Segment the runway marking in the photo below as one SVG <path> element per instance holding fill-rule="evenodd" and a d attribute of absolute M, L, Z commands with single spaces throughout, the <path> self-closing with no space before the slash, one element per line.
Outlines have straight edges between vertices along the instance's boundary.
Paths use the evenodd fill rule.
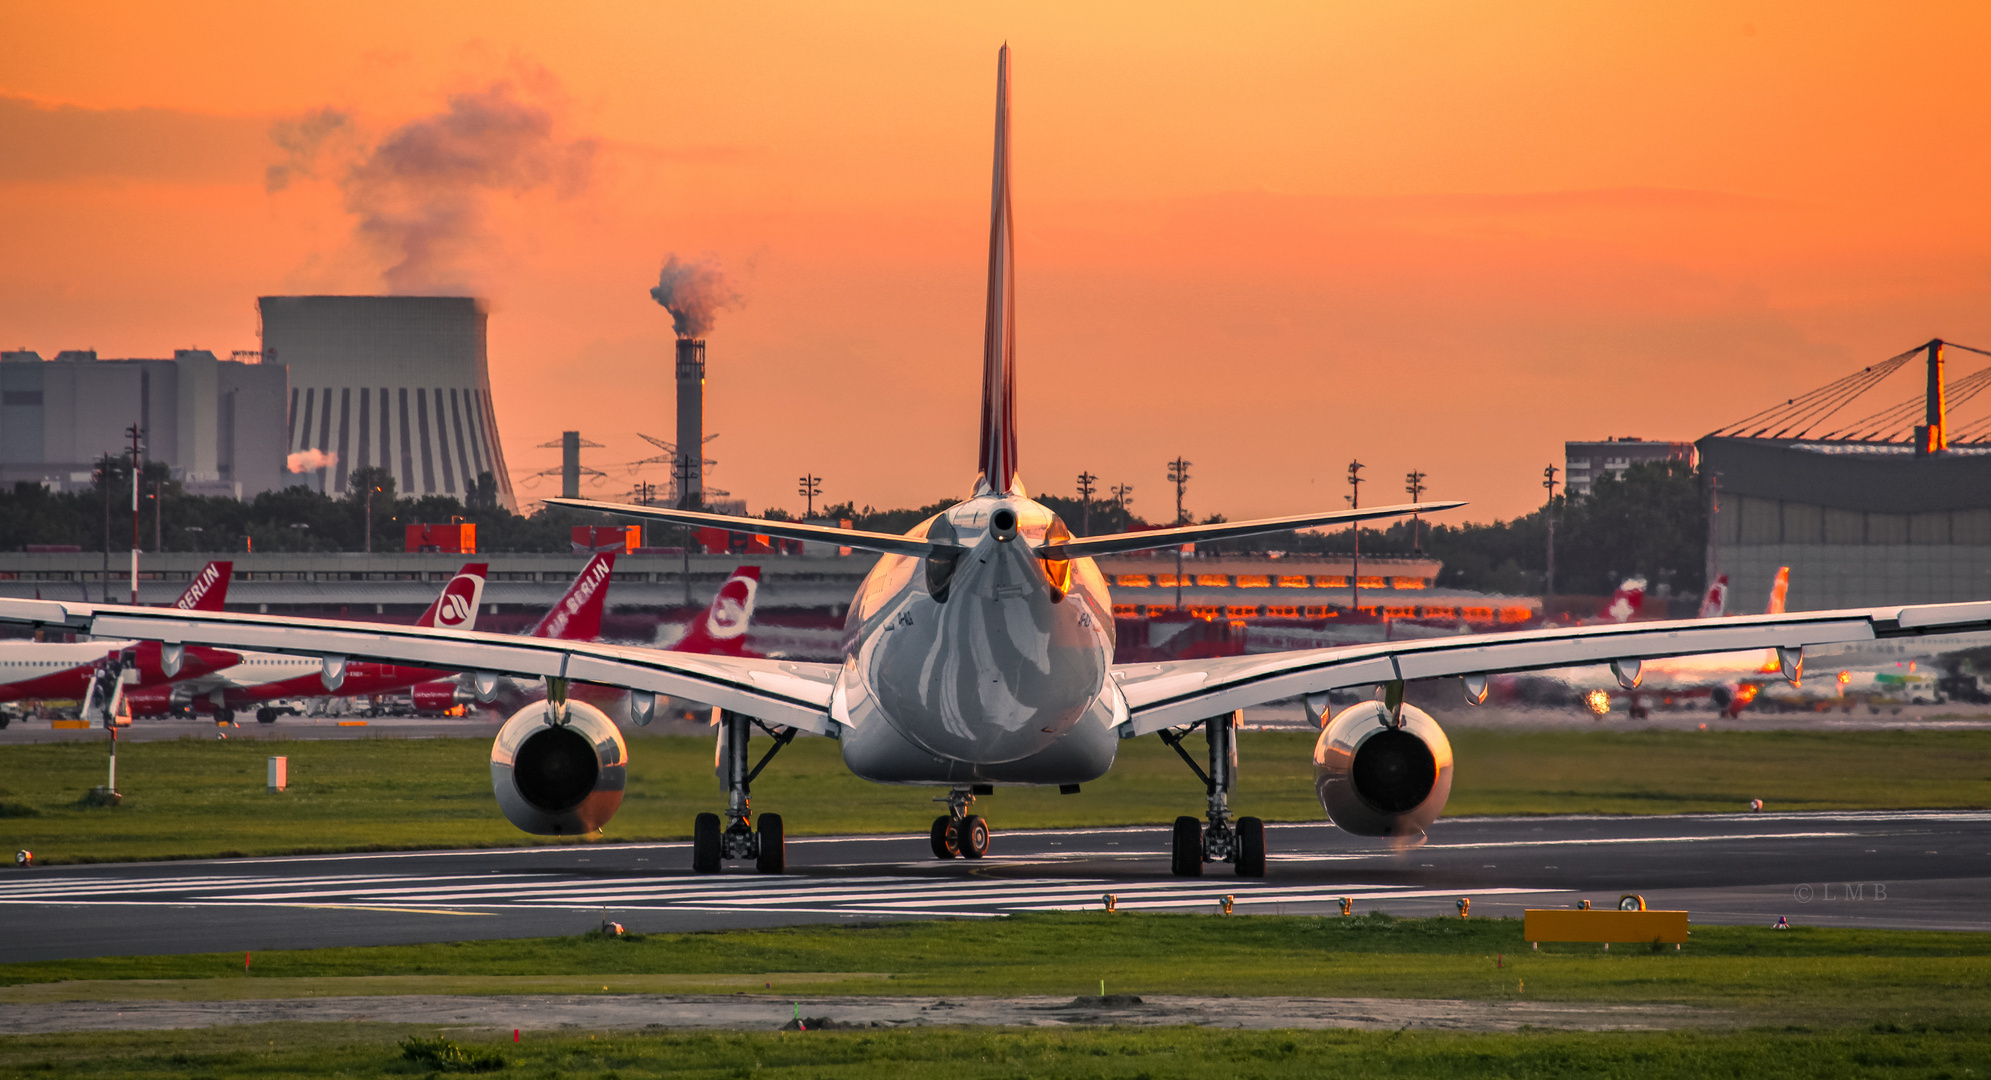
<path fill-rule="evenodd" d="M 1785 833 L 1730 834 L 1693 836 L 1580 838 L 1576 839 L 1473 842 L 1454 844 L 1431 843 L 1420 850 L 1438 852 L 1501 848 L 1514 848 L 1548 846 L 1585 846 L 1631 844 L 1679 843 L 1792 839 L 1838 838 L 1864 835 L 1851 832 L 1789 832 Z"/>
<path fill-rule="evenodd" d="M 437 909 L 355 904 L 303 904 L 279 904 L 273 906 L 328 910 L 351 910 L 421 914 L 491 916 L 496 912 L 482 912 L 459 909 Z"/>

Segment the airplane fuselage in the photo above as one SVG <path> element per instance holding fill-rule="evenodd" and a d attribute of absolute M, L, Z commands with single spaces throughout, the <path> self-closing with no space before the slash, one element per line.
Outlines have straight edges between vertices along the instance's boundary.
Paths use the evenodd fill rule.
<path fill-rule="evenodd" d="M 844 759 L 855 774 L 877 781 L 918 784 L 1011 783 L 1078 783 L 1100 776 L 1112 764 L 1123 705 L 1107 674 L 1115 645 L 1112 609 L 1105 581 L 1090 559 L 1044 560 L 1035 551 L 1048 537 L 1063 538 L 1067 530 L 1050 509 L 1024 497 L 983 495 L 957 505 L 908 534 L 958 545 L 958 552 L 922 558 L 886 553 L 868 574 L 846 618 L 843 667 L 831 713 L 841 726 Z"/>

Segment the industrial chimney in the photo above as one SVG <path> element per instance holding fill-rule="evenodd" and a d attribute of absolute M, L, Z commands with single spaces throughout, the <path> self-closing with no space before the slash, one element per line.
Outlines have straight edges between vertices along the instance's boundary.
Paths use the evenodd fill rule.
<path fill-rule="evenodd" d="M 679 495 L 679 507 L 695 509 L 703 505 L 703 392 L 705 373 L 705 343 L 704 339 L 680 338 L 676 340 L 677 409 L 677 461 L 674 469 Z"/>

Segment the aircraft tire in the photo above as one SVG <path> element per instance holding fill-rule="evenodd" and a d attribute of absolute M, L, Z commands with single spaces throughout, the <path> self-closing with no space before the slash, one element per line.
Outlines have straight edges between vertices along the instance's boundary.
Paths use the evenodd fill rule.
<path fill-rule="evenodd" d="M 785 874 L 784 830 L 782 820 L 779 814 L 763 814 L 758 818 L 757 829 L 758 848 L 756 859 L 756 870 L 763 874 Z"/>
<path fill-rule="evenodd" d="M 962 857 L 970 859 L 979 859 L 986 855 L 990 842 L 990 831 L 984 818 L 970 815 L 962 819 L 958 829 L 957 846 Z"/>
<path fill-rule="evenodd" d="M 1242 817 L 1237 820 L 1238 847 L 1236 873 L 1239 877 L 1263 878 L 1266 873 L 1266 853 L 1263 821 L 1255 817 Z"/>
<path fill-rule="evenodd" d="M 279 716 L 275 709 L 267 707 L 257 708 L 256 718 L 259 723 L 266 724 L 274 724 Z"/>
<path fill-rule="evenodd" d="M 3 713 L 0 713 L 0 730 L 4 730 L 11 722 L 11 717 Z"/>
<path fill-rule="evenodd" d="M 215 713 L 217 726 L 235 726 L 235 714 L 233 709 L 224 708 Z"/>
<path fill-rule="evenodd" d="M 1176 876 L 1189 877 L 1201 877 L 1203 867 L 1202 821 L 1192 816 L 1181 816 L 1176 819 L 1173 834 L 1171 870 Z"/>
<path fill-rule="evenodd" d="M 931 848 L 935 857 L 939 859 L 951 859 L 958 855 L 952 819 L 946 815 L 935 819 L 930 832 Z"/>
<path fill-rule="evenodd" d="M 711 813 L 700 813 L 695 818 L 692 848 L 692 868 L 695 873 L 716 873 L 721 870 L 722 858 L 722 846 L 721 825 L 718 815 Z"/>

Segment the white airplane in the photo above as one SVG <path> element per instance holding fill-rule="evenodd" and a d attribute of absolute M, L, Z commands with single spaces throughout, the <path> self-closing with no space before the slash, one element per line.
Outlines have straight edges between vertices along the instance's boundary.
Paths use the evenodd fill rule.
<path fill-rule="evenodd" d="M 774 753 L 801 731 L 838 738 L 846 766 L 870 781 L 944 788 L 949 811 L 931 829 L 935 856 L 979 858 L 989 847 L 987 823 L 967 810 L 998 785 L 1055 786 L 1070 793 L 1109 770 L 1121 740 L 1155 734 L 1177 750 L 1204 784 L 1206 816 L 1177 818 L 1172 869 L 1196 876 L 1210 863 L 1230 863 L 1241 876 L 1263 876 L 1267 866 L 1263 823 L 1231 814 L 1240 709 L 1298 696 L 1324 725 L 1314 752 L 1316 793 L 1331 820 L 1351 833 L 1413 843 L 1440 815 L 1452 783 L 1453 753 L 1439 724 L 1402 700 L 1406 680 L 1459 676 L 1471 701 L 1484 701 L 1489 673 L 1607 663 L 1634 675 L 1645 659 L 1747 649 L 1778 649 L 1783 671 L 1795 678 L 1806 646 L 1991 628 L 1991 602 L 1565 627 L 1160 663 L 1113 665 L 1114 621 L 1096 555 L 1454 508 L 1452 501 L 1074 539 L 1055 514 L 1026 495 L 1017 470 L 1007 48 L 999 53 L 994 178 L 978 478 L 971 497 L 900 536 L 695 512 L 559 499 L 547 501 L 636 517 L 837 544 L 882 553 L 849 610 L 842 664 L 820 664 L 448 630 L 49 601 L 0 600 L 0 620 L 130 638 L 320 655 L 328 666 L 359 658 L 545 679 L 549 696 L 511 715 L 493 743 L 493 789 L 505 816 L 527 833 L 567 835 L 598 831 L 621 803 L 629 751 L 613 721 L 567 692 L 576 681 L 628 689 L 639 722 L 661 694 L 709 703 L 720 710 L 720 770 L 728 810 L 696 819 L 692 863 L 702 873 L 748 858 L 764 873 L 785 868 L 779 815 L 750 813 L 750 785 L 767 759 L 751 766 L 747 739 L 755 726 L 774 737 Z M 1325 716 L 1329 690 L 1383 686 L 1380 698 Z M 1180 744 L 1198 727 L 1207 745 L 1206 770 Z"/>

